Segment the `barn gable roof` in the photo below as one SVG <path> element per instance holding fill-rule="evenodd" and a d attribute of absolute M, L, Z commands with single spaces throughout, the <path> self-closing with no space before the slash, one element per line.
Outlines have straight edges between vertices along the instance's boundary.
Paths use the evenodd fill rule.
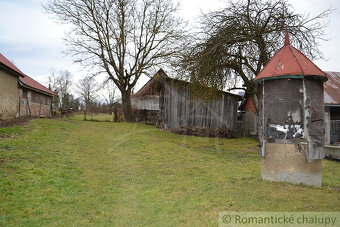
<path fill-rule="evenodd" d="M 163 69 L 159 69 L 159 71 L 151 78 L 149 80 L 139 91 L 135 93 L 132 97 L 139 97 L 144 96 L 148 94 L 150 89 L 155 86 L 155 84 L 160 82 L 161 80 L 169 78 L 165 72 L 164 73 Z"/>
<path fill-rule="evenodd" d="M 308 76 L 317 77 L 323 81 L 327 81 L 327 75 L 310 60 L 302 53 L 291 45 L 289 39 L 288 33 L 286 30 L 285 41 L 284 46 L 276 52 L 276 53 L 268 63 L 264 67 L 254 80 L 254 81 L 258 82 L 264 80 L 272 79 L 289 78 L 302 78 Z"/>
<path fill-rule="evenodd" d="M 157 85 L 157 84 L 162 83 L 163 80 L 170 80 L 175 81 L 182 84 L 190 84 L 190 82 L 185 81 L 177 79 L 171 78 L 162 70 L 164 69 L 160 69 L 142 88 L 136 93 L 131 97 L 141 97 L 146 95 L 150 92 L 148 91 Z M 240 100 L 244 99 L 241 96 L 231 93 L 223 91 L 223 93 L 235 97 Z"/>

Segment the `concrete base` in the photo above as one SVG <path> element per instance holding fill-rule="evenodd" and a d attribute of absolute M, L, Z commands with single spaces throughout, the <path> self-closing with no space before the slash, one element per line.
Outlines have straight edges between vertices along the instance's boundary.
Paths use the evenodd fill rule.
<path fill-rule="evenodd" d="M 334 146 L 328 145 L 324 147 L 325 151 L 325 156 L 329 158 L 340 160 L 340 146 Z"/>
<path fill-rule="evenodd" d="M 265 157 L 262 158 L 262 179 L 264 180 L 284 182 L 288 182 L 297 184 L 301 183 L 307 185 L 320 187 L 322 178 L 321 173 L 322 170 L 321 165 L 321 160 L 315 160 L 310 163 L 309 164 L 306 160 L 305 154 L 303 149 L 309 149 L 297 144 L 286 144 L 266 143 L 265 152 Z"/>

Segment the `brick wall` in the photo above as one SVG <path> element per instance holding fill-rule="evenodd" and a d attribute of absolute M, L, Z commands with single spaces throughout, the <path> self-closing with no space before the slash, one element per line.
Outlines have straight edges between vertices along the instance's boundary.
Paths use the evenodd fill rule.
<path fill-rule="evenodd" d="M 19 110 L 20 116 L 50 116 L 51 114 L 51 97 L 40 93 L 22 88 L 20 90 L 20 99 Z"/>
<path fill-rule="evenodd" d="M 256 110 L 252 100 L 253 99 L 248 97 L 245 102 L 245 108 L 244 106 L 245 111 L 250 111 L 248 112 L 256 113 Z"/>

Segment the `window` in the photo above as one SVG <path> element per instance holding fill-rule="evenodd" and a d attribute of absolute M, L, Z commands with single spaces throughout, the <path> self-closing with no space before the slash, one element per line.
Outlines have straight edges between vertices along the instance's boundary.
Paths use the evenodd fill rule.
<path fill-rule="evenodd" d="M 27 99 L 28 97 L 28 91 L 26 89 L 22 89 L 22 98 Z"/>

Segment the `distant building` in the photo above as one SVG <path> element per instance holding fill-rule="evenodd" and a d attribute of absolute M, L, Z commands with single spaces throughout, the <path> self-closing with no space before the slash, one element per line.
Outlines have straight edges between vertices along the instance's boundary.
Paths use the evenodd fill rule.
<path fill-rule="evenodd" d="M 246 95 L 245 94 L 244 100 L 240 106 L 239 109 L 241 112 L 241 119 L 239 119 L 243 122 L 242 127 L 241 129 L 244 135 L 248 136 L 252 136 L 257 137 L 258 133 L 258 117 L 256 113 L 256 109 L 253 103 L 252 98 Z"/>
<path fill-rule="evenodd" d="M 25 74 L 12 63 L 5 57 L 0 53 L 0 120 L 8 119 L 16 117 L 29 116 L 47 116 L 51 115 L 51 100 L 53 96 L 58 96 L 56 94 L 42 85 Z"/>
<path fill-rule="evenodd" d="M 156 120 L 163 128 L 172 129 L 188 126 L 190 126 L 213 129 L 221 128 L 225 127 L 231 129 L 236 129 L 237 107 L 241 96 L 225 92 L 222 93 L 221 97 L 215 99 L 207 102 L 201 100 L 193 97 L 188 87 L 190 83 L 168 77 L 161 68 L 136 94 L 132 95 L 132 105 L 137 111 L 137 121 L 142 121 L 150 123 L 156 123 Z"/>

